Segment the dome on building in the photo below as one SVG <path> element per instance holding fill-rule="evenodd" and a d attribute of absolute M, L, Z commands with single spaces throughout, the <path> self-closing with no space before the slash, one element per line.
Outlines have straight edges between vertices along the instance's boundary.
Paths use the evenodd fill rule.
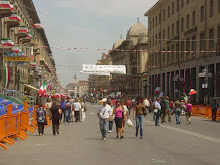
<path fill-rule="evenodd" d="M 127 39 L 129 36 L 133 36 L 146 35 L 147 37 L 148 33 L 148 30 L 146 26 L 139 22 L 139 21 L 138 19 L 137 23 L 132 26 L 129 30 L 127 34 Z"/>
<path fill-rule="evenodd" d="M 124 39 L 120 38 L 121 39 L 117 40 L 113 46 L 113 49 L 117 49 L 122 43 L 124 41 L 126 41 Z"/>

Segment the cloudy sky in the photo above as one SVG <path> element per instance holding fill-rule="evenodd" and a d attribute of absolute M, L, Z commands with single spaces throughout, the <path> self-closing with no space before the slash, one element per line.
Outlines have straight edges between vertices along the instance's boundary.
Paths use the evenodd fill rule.
<path fill-rule="evenodd" d="M 132 25 L 136 23 L 138 17 L 140 18 L 140 22 L 147 26 L 147 18 L 143 16 L 145 12 L 155 4 L 159 0 L 34 0 L 41 22 L 41 24 L 45 29 L 49 42 L 52 47 L 53 54 L 57 68 L 57 72 L 59 75 L 60 80 L 63 87 L 72 81 L 75 73 L 80 81 L 88 78 L 88 75 L 80 74 L 79 71 L 83 68 L 79 67 L 83 64 L 95 64 L 97 60 L 101 57 L 102 53 L 96 49 L 111 49 L 114 42 L 120 38 L 121 33 L 125 39 L 127 31 Z M 70 51 L 61 49 L 57 51 L 56 47 L 63 48 L 89 48 L 89 50 L 74 50 Z"/>

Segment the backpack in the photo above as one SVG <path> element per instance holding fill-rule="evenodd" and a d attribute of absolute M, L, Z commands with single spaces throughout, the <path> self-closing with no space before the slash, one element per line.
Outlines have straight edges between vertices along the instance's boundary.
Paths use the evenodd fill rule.
<path fill-rule="evenodd" d="M 167 106 L 167 105 L 165 100 L 161 100 L 161 108 L 162 110 L 166 110 Z"/>

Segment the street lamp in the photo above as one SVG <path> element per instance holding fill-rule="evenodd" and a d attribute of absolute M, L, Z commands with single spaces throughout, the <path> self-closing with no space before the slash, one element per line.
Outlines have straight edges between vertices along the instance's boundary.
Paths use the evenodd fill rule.
<path fill-rule="evenodd" d="M 207 96 L 208 82 L 208 78 L 210 78 L 214 75 L 212 73 L 208 73 L 207 69 L 203 69 L 201 73 L 198 74 L 198 77 L 203 79 L 202 87 L 203 91 L 204 99 L 203 101 L 206 106 L 207 103 Z"/>

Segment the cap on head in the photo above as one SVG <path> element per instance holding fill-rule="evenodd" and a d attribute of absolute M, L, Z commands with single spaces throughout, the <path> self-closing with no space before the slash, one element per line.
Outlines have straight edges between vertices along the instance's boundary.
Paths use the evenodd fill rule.
<path fill-rule="evenodd" d="M 106 100 L 108 99 L 104 98 L 102 99 L 102 103 L 104 103 L 108 101 Z"/>

